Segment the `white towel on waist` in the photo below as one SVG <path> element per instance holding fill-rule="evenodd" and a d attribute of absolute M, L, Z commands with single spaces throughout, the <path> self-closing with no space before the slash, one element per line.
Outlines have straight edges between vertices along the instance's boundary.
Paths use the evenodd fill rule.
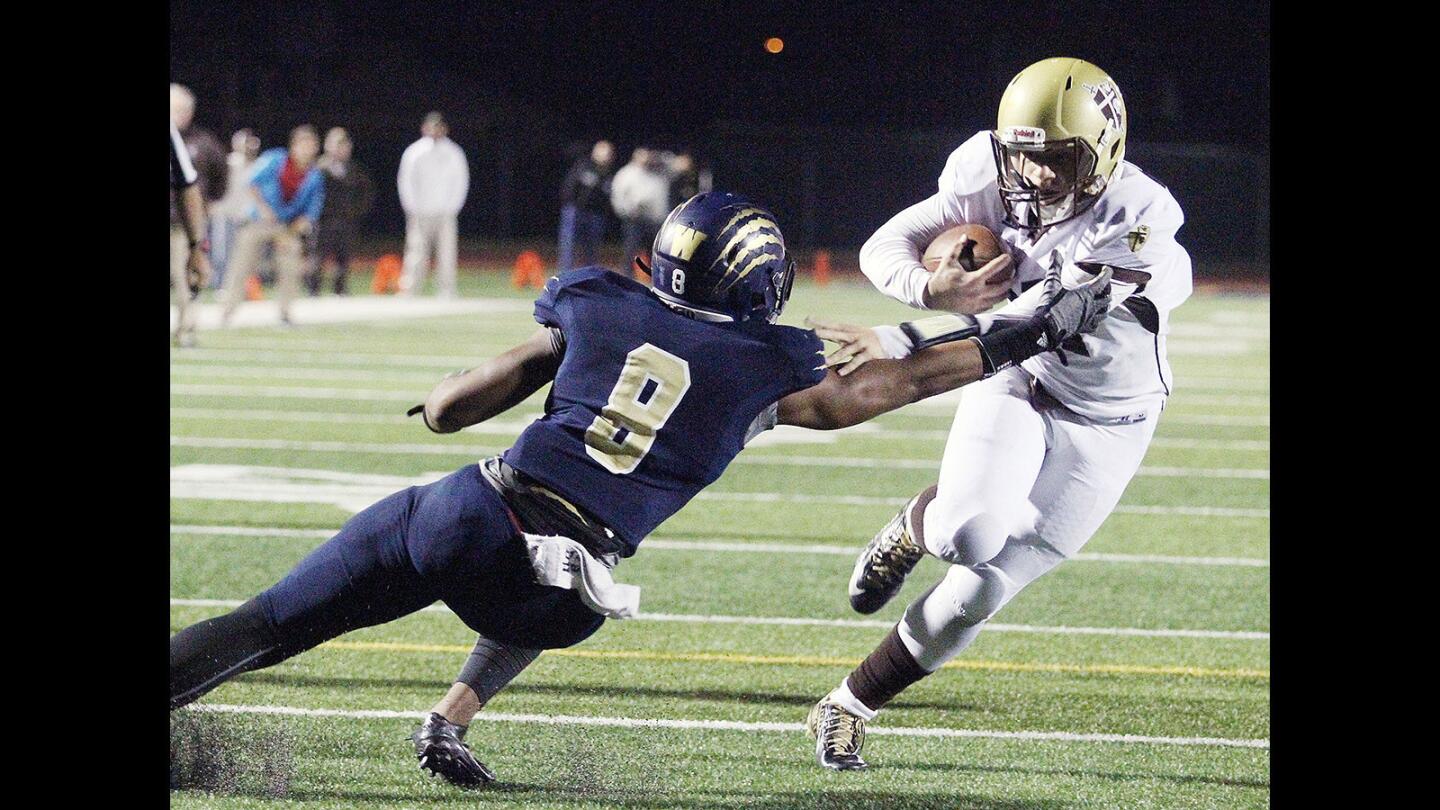
<path fill-rule="evenodd" d="M 634 617 L 638 612 L 640 587 L 614 582 L 607 564 L 592 556 L 579 542 L 560 536 L 544 536 L 525 533 L 524 537 L 536 580 L 539 584 L 576 590 L 582 601 L 592 610 L 610 618 L 621 619 Z"/>

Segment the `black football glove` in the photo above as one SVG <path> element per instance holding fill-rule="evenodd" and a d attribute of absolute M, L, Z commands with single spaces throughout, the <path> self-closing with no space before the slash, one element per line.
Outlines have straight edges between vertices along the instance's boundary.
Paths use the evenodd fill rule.
<path fill-rule="evenodd" d="M 981 348 L 984 377 L 989 377 L 1024 360 L 1046 351 L 1057 351 L 1063 364 L 1069 365 L 1061 346 L 1066 340 L 1078 340 L 1078 336 L 1095 330 L 1107 313 L 1109 307 L 1111 271 L 1107 268 L 1093 279 L 1073 289 L 1062 289 L 1034 316 L 1020 322 L 999 322 L 986 334 L 972 338 Z"/>
<path fill-rule="evenodd" d="M 1108 313 L 1111 289 L 1111 270 L 1107 267 L 1094 278 L 1072 289 L 1062 289 L 1041 314 L 1041 323 L 1044 333 L 1041 343 L 1042 350 L 1056 350 L 1063 365 L 1069 365 L 1063 347 L 1066 341 L 1081 335 L 1093 332 Z"/>

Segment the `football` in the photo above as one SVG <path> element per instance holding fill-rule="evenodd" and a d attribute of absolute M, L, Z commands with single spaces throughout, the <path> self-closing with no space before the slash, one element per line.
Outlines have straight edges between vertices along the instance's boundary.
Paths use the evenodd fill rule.
<path fill-rule="evenodd" d="M 961 265 L 968 271 L 973 272 L 1006 251 L 994 233 L 984 226 L 977 224 L 964 224 L 947 229 L 937 236 L 926 249 L 921 262 L 929 272 L 934 272 L 961 238 L 968 238 L 970 243 L 964 250 L 960 258 Z"/>

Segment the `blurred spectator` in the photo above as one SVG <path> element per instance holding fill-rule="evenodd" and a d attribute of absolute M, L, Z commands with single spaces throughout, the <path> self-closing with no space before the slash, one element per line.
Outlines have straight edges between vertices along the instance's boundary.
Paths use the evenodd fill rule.
<path fill-rule="evenodd" d="M 672 208 L 684 202 L 699 193 L 699 174 L 693 158 L 688 152 L 682 152 L 669 161 L 669 168 L 671 172 L 670 197 L 670 204 Z"/>
<path fill-rule="evenodd" d="M 195 184 L 207 209 L 225 194 L 227 187 L 227 175 L 224 150 L 216 137 L 203 128 L 193 125 L 196 107 L 195 96 L 183 85 L 171 83 L 170 88 L 170 121 L 177 129 L 187 150 L 189 160 L 197 175 Z M 184 268 L 188 262 L 189 250 L 188 241 L 183 232 L 182 217 L 178 207 L 178 193 L 172 188 L 170 203 L 170 258 L 173 278 L 177 268 Z M 197 238 L 209 240 L 208 234 L 199 234 Z"/>
<path fill-rule="evenodd" d="M 290 304 L 298 292 L 305 241 L 322 213 L 324 202 L 324 178 L 316 163 L 320 147 L 317 131 L 308 124 L 294 128 L 289 136 L 289 149 L 277 148 L 263 152 L 256 161 L 249 183 L 253 205 L 249 221 L 238 230 L 233 261 L 225 281 L 226 300 L 222 321 L 227 324 L 244 296 L 245 281 L 256 269 L 264 246 L 273 245 L 277 272 L 277 296 L 282 322 L 291 324 Z"/>
<path fill-rule="evenodd" d="M 562 205 L 559 238 L 558 272 L 564 272 L 575 267 L 574 257 L 578 253 L 581 267 L 596 264 L 598 244 L 603 237 L 610 201 L 614 156 L 614 148 L 610 141 L 602 140 L 594 144 L 590 153 L 577 159 L 568 172 L 562 184 L 561 197 Z"/>
<path fill-rule="evenodd" d="M 432 111 L 422 122 L 422 138 L 409 146 L 402 155 L 397 180 L 399 197 L 407 219 L 405 267 L 400 286 L 402 295 L 410 295 L 419 291 L 423 284 L 432 251 L 435 255 L 436 271 L 440 297 L 449 298 L 456 296 L 457 218 L 466 198 L 469 178 L 467 161 L 462 149 L 448 138 L 448 127 L 440 113 Z"/>
<path fill-rule="evenodd" d="M 338 295 L 346 295 L 350 252 L 359 223 L 368 211 L 373 200 L 373 185 L 366 171 L 352 159 L 353 144 L 345 128 L 335 127 L 326 133 L 324 153 L 317 164 L 323 173 L 325 186 L 325 203 L 316 231 L 316 247 L 312 270 L 307 279 L 310 295 L 318 295 L 323 279 L 326 259 L 333 258 L 336 266 L 333 290 Z"/>
<path fill-rule="evenodd" d="M 177 324 L 174 340 L 180 347 L 191 347 L 195 344 L 192 302 L 211 273 L 207 255 L 208 247 L 203 236 L 205 229 L 205 204 L 197 186 L 198 174 L 190 160 L 189 153 L 172 119 L 170 130 L 170 177 L 172 194 L 179 198 L 181 236 L 187 260 L 178 266 L 173 263 L 174 252 L 172 248 L 172 282 L 178 302 Z"/>
<path fill-rule="evenodd" d="M 260 152 L 260 139 L 249 129 L 240 129 L 233 134 L 231 140 L 231 150 L 227 158 L 228 178 L 225 196 L 211 209 L 213 221 L 212 232 L 219 232 L 212 249 L 212 259 L 216 271 L 212 286 L 219 287 L 223 285 L 223 277 L 233 251 L 236 233 L 240 225 L 248 218 L 252 204 L 249 182 L 249 175 Z"/>
<path fill-rule="evenodd" d="M 612 182 L 611 201 L 613 210 L 621 222 L 623 231 L 623 246 L 627 275 L 632 268 L 628 266 L 642 250 L 647 253 L 656 233 L 671 209 L 669 204 L 670 180 L 664 156 L 645 148 L 636 148 L 632 154 L 631 161 L 617 171 Z"/>

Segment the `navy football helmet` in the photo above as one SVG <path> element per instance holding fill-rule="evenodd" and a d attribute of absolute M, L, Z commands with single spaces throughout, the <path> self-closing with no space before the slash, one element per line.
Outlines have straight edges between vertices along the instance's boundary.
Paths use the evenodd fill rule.
<path fill-rule="evenodd" d="M 695 311 L 698 317 L 717 316 L 736 321 L 759 319 L 772 323 L 780 315 L 789 296 L 794 276 L 794 261 L 786 253 L 783 237 L 771 211 L 738 194 L 706 191 L 675 207 L 661 226 L 653 242 L 651 275 L 653 291 L 664 300 Z"/>

